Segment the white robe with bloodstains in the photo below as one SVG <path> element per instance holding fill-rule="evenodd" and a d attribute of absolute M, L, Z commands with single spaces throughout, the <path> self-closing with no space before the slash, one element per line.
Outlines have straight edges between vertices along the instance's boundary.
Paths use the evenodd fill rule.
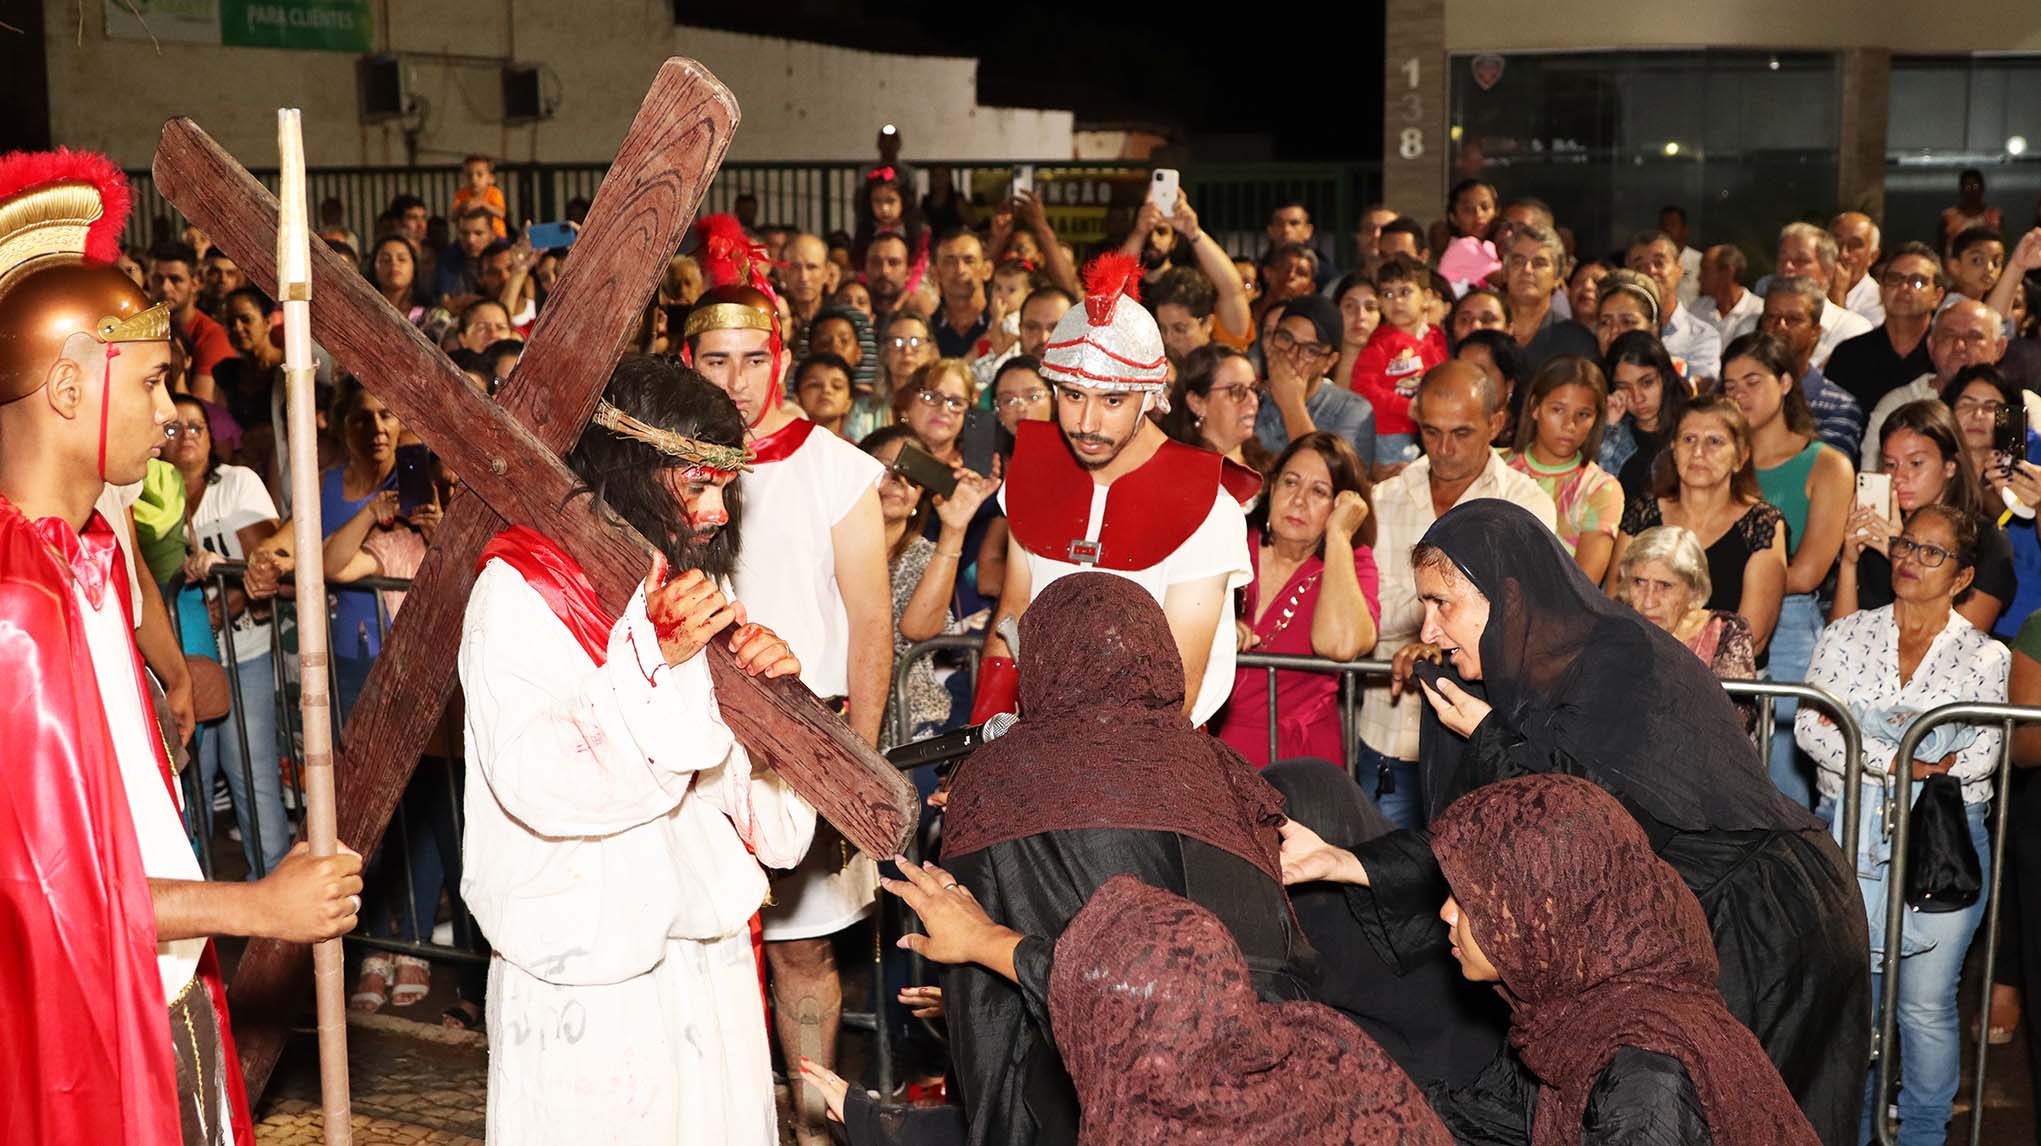
<path fill-rule="evenodd" d="M 777 1140 L 767 1028 L 748 923 L 768 892 L 762 865 L 793 867 L 809 845 L 815 811 L 770 771 L 757 776 L 720 716 L 706 663 L 700 656 L 676 668 L 664 664 L 639 591 L 609 634 L 607 664 L 598 667 L 533 587 L 500 559 L 482 569 L 466 611 L 458 665 L 466 700 L 467 777 L 462 894 L 493 949 L 486 1016 L 489 1041 L 488 1138 L 491 1143 L 771 1143 Z"/>

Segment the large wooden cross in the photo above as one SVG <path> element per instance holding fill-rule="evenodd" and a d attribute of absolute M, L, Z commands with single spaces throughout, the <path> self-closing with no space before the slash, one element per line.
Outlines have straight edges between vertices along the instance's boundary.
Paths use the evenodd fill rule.
<path fill-rule="evenodd" d="M 569 492 L 578 484 L 559 456 L 576 441 L 726 151 L 739 114 L 730 92 L 696 62 L 674 57 L 661 67 L 592 205 L 583 230 L 517 368 L 492 402 L 373 289 L 351 261 L 315 245 L 313 330 L 318 341 L 461 475 L 465 492 L 454 500 L 348 723 L 337 770 L 339 838 L 366 854 L 378 842 L 452 690 L 462 617 L 482 546 L 508 523 L 528 524 L 559 543 L 581 563 L 609 608 L 619 611 L 645 574 L 648 546 L 632 530 L 603 523 Z M 748 678 L 719 642 L 708 653 L 722 716 L 752 755 L 770 764 L 852 842 L 879 857 L 899 851 L 912 833 L 918 808 L 914 788 L 797 681 Z M 168 121 L 152 168 L 157 187 L 263 288 L 273 294 L 278 203 L 253 177 L 190 120 Z M 248 944 L 232 985 L 233 1024 L 251 1093 L 261 1092 L 306 995 L 305 946 L 259 939 Z"/>

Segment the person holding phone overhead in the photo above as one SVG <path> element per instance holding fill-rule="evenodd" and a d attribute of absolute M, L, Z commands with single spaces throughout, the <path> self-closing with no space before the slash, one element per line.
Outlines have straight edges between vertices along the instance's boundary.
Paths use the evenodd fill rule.
<path fill-rule="evenodd" d="M 1976 578 L 1967 597 L 1956 605 L 1956 611 L 1984 632 L 1990 632 L 2017 589 L 2012 544 L 2000 526 L 1964 444 L 1962 432 L 1946 404 L 1930 398 L 1900 406 L 1882 424 L 1880 434 L 1881 473 L 1860 476 L 1888 480 L 1868 494 L 1862 489 L 1848 520 L 1829 621 L 1834 623 L 1856 612 L 1889 606 L 1895 601 L 1889 540 L 1901 533 L 1901 522 L 1921 506 L 1939 504 L 1952 507 L 1978 523 Z"/>

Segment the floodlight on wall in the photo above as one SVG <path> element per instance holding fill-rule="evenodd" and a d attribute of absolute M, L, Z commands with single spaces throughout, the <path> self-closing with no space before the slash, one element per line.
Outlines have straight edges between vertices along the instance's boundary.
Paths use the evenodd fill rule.
<path fill-rule="evenodd" d="M 2005 147 L 2006 152 L 2009 156 L 2017 158 L 2023 155 L 2027 149 L 2028 144 L 2024 136 L 2018 135 L 2013 135 L 2006 140 Z"/>
<path fill-rule="evenodd" d="M 505 64 L 501 71 L 504 114 L 504 121 L 507 125 L 537 122 L 551 118 L 558 104 L 557 98 L 548 98 L 544 90 L 541 64 Z"/>
<path fill-rule="evenodd" d="M 1666 157 L 1677 157 L 1681 152 L 1681 146 L 1679 142 L 1669 140 L 1663 146 L 1663 152 Z"/>
<path fill-rule="evenodd" d="M 385 53 L 365 56 L 356 61 L 360 118 L 363 123 L 377 123 L 403 118 L 416 110 L 416 102 L 408 91 L 405 69 L 399 56 Z"/>

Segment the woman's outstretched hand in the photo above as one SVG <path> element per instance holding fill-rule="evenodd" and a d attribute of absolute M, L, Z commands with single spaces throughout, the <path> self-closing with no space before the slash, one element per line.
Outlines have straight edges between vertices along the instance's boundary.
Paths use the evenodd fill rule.
<path fill-rule="evenodd" d="M 1301 883 L 1330 882 L 1369 886 L 1368 873 L 1351 851 L 1330 845 L 1309 828 L 1294 820 L 1286 820 L 1278 829 L 1281 840 L 1279 859 L 1283 882 L 1287 886 Z"/>
<path fill-rule="evenodd" d="M 1463 737 L 1469 737 L 1493 709 L 1487 702 L 1468 693 L 1450 680 L 1440 678 L 1435 685 L 1418 678 L 1419 687 L 1444 726 Z"/>
<path fill-rule="evenodd" d="M 915 912 L 927 933 L 903 935 L 898 945 L 934 962 L 953 965 L 977 963 L 1012 979 L 1013 952 L 1022 937 L 1018 933 L 993 921 L 971 892 L 947 872 L 933 864 L 920 864 L 896 855 L 895 861 L 905 878 L 901 880 L 881 879 L 884 889 L 902 899 Z"/>

